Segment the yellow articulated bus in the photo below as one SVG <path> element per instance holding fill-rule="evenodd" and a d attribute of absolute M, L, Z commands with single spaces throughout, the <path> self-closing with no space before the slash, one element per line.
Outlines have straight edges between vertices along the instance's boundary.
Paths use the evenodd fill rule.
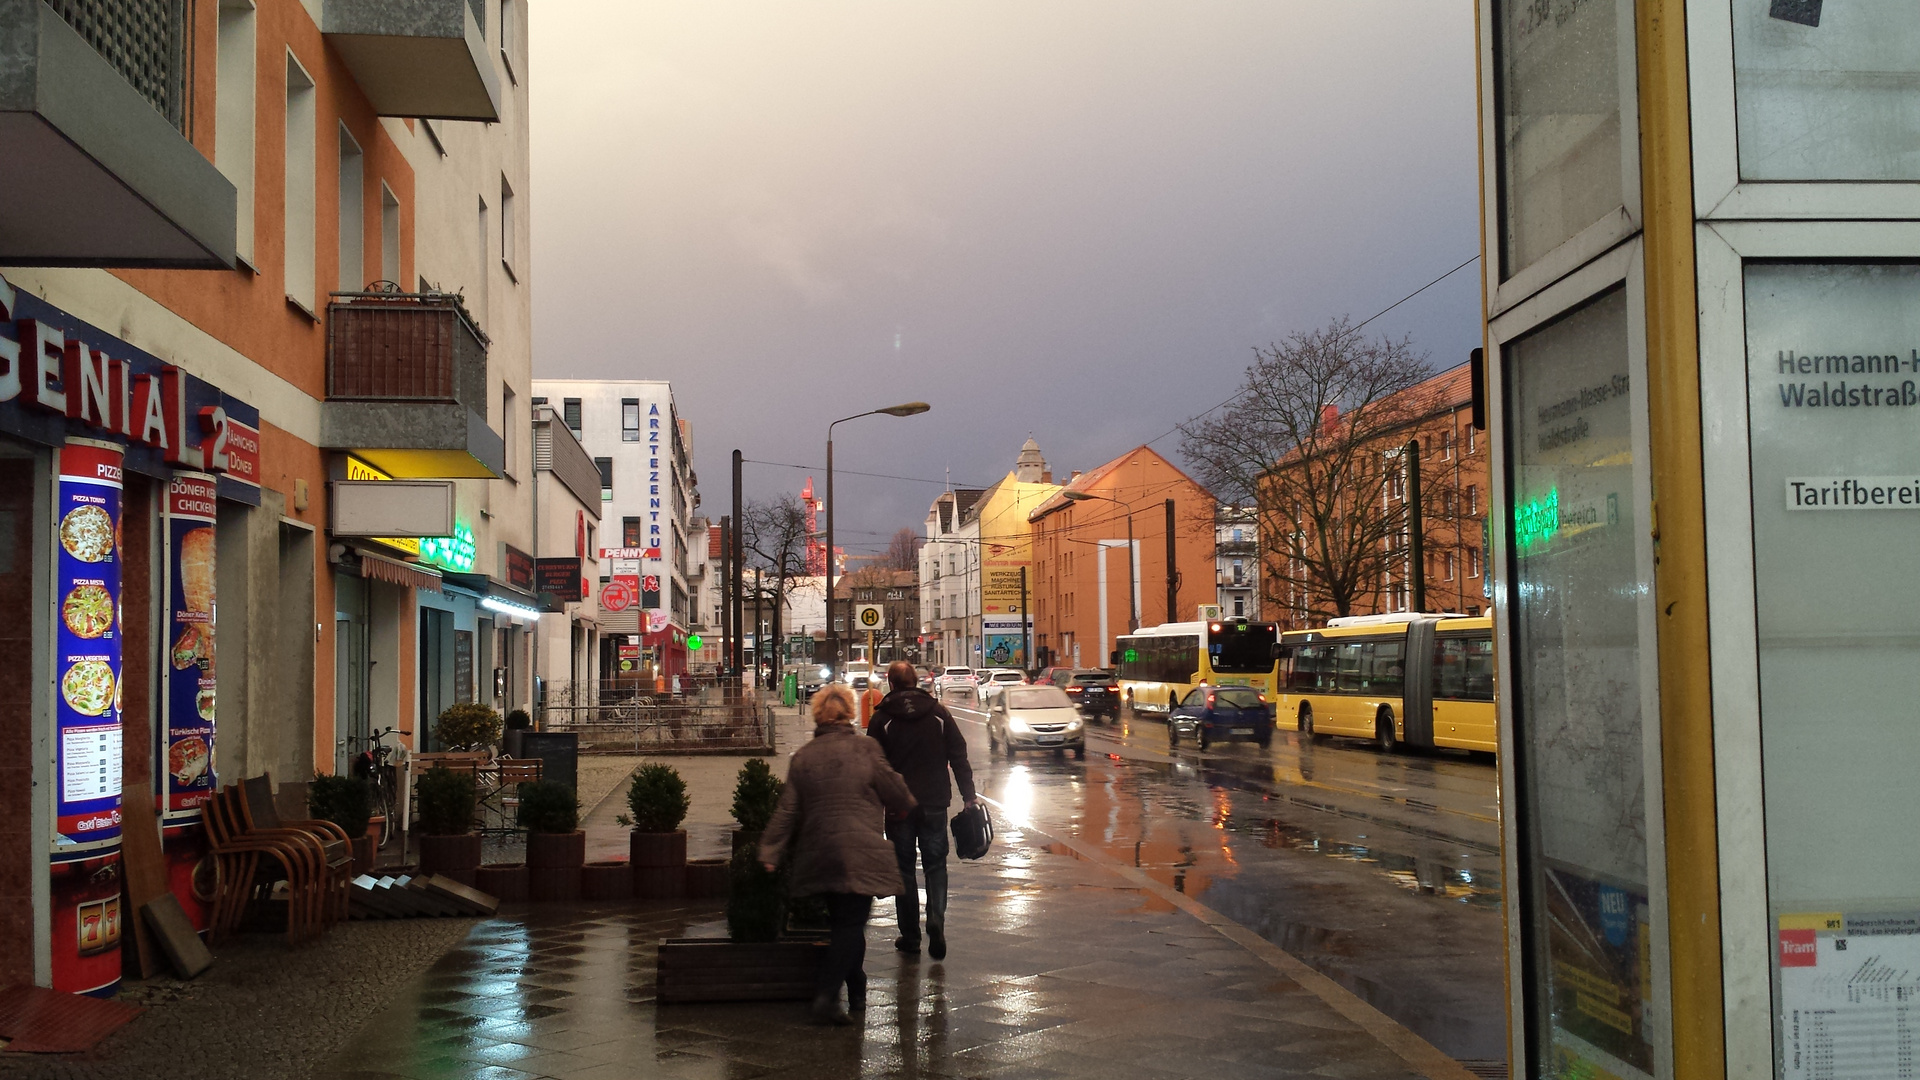
<path fill-rule="evenodd" d="M 1494 667 L 1491 618 L 1405 613 L 1332 620 L 1325 629 L 1284 632 L 1275 648 L 1281 686 L 1275 697 L 1277 726 L 1292 725 L 1310 740 L 1326 734 L 1371 739 L 1389 753 L 1401 745 L 1450 748 L 1491 753 L 1497 750 Z"/>
<path fill-rule="evenodd" d="M 1212 686 L 1239 685 L 1253 687 L 1273 701 L 1275 692 L 1277 624 L 1228 619 L 1208 622 L 1183 622 L 1143 628 L 1117 640 L 1113 659 L 1122 696 L 1136 713 L 1170 714 L 1174 704 L 1203 682 Z"/>

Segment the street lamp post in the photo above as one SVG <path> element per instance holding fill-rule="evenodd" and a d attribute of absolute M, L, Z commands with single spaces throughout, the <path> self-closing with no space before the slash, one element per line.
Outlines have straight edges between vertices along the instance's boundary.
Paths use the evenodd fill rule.
<path fill-rule="evenodd" d="M 833 535 L 834 513 L 833 429 L 837 424 L 868 416 L 884 414 L 901 418 L 927 412 L 931 406 L 924 402 L 910 402 L 852 415 L 832 422 L 827 428 L 826 458 L 825 590 L 826 596 L 826 633 L 830 668 L 836 677 L 840 668 L 838 635 L 835 627 L 834 592 L 834 554 Z"/>

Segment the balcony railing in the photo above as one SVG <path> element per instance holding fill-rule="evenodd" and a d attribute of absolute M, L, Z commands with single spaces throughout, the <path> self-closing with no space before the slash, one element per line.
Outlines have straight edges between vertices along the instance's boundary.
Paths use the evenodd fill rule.
<path fill-rule="evenodd" d="M 469 318 L 457 296 L 441 293 L 336 293 L 328 309 L 328 398 L 333 400 L 459 402 L 484 408 L 487 337 Z"/>
<path fill-rule="evenodd" d="M 184 123 L 183 36 L 183 9 L 178 0 L 46 0 L 51 8 L 177 129 Z"/>

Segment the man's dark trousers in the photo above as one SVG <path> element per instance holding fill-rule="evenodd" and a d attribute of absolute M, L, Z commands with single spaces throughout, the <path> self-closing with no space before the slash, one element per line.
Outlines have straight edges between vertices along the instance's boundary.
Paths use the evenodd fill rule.
<path fill-rule="evenodd" d="M 944 931 L 948 886 L 947 860 L 949 842 L 945 827 L 945 807 L 920 806 L 911 811 L 906 819 L 887 821 L 887 832 L 894 845 L 905 889 L 896 902 L 897 918 L 901 937 L 916 944 L 921 938 L 915 861 L 916 845 L 924 873 L 927 898 L 926 923 L 929 932 Z"/>

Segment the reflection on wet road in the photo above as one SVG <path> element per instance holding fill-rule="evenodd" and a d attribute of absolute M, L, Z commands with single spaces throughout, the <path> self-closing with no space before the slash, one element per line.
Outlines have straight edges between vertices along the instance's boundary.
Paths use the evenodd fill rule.
<path fill-rule="evenodd" d="M 982 713 L 948 702 L 967 733 L 978 784 L 1011 818 L 1099 848 L 1227 915 L 1308 962 L 1450 1054 L 1463 1059 L 1502 1059 L 1505 1037 L 1497 815 L 1497 773 L 1491 760 L 1448 755 L 1381 754 L 1364 743 L 1328 739 L 1309 745 L 1293 732 L 1277 732 L 1270 748 L 1232 742 L 1200 752 L 1187 743 L 1169 751 L 1164 721 L 1136 718 L 1089 730 L 1086 760 L 1029 752 L 1010 761 L 988 755 Z"/>

